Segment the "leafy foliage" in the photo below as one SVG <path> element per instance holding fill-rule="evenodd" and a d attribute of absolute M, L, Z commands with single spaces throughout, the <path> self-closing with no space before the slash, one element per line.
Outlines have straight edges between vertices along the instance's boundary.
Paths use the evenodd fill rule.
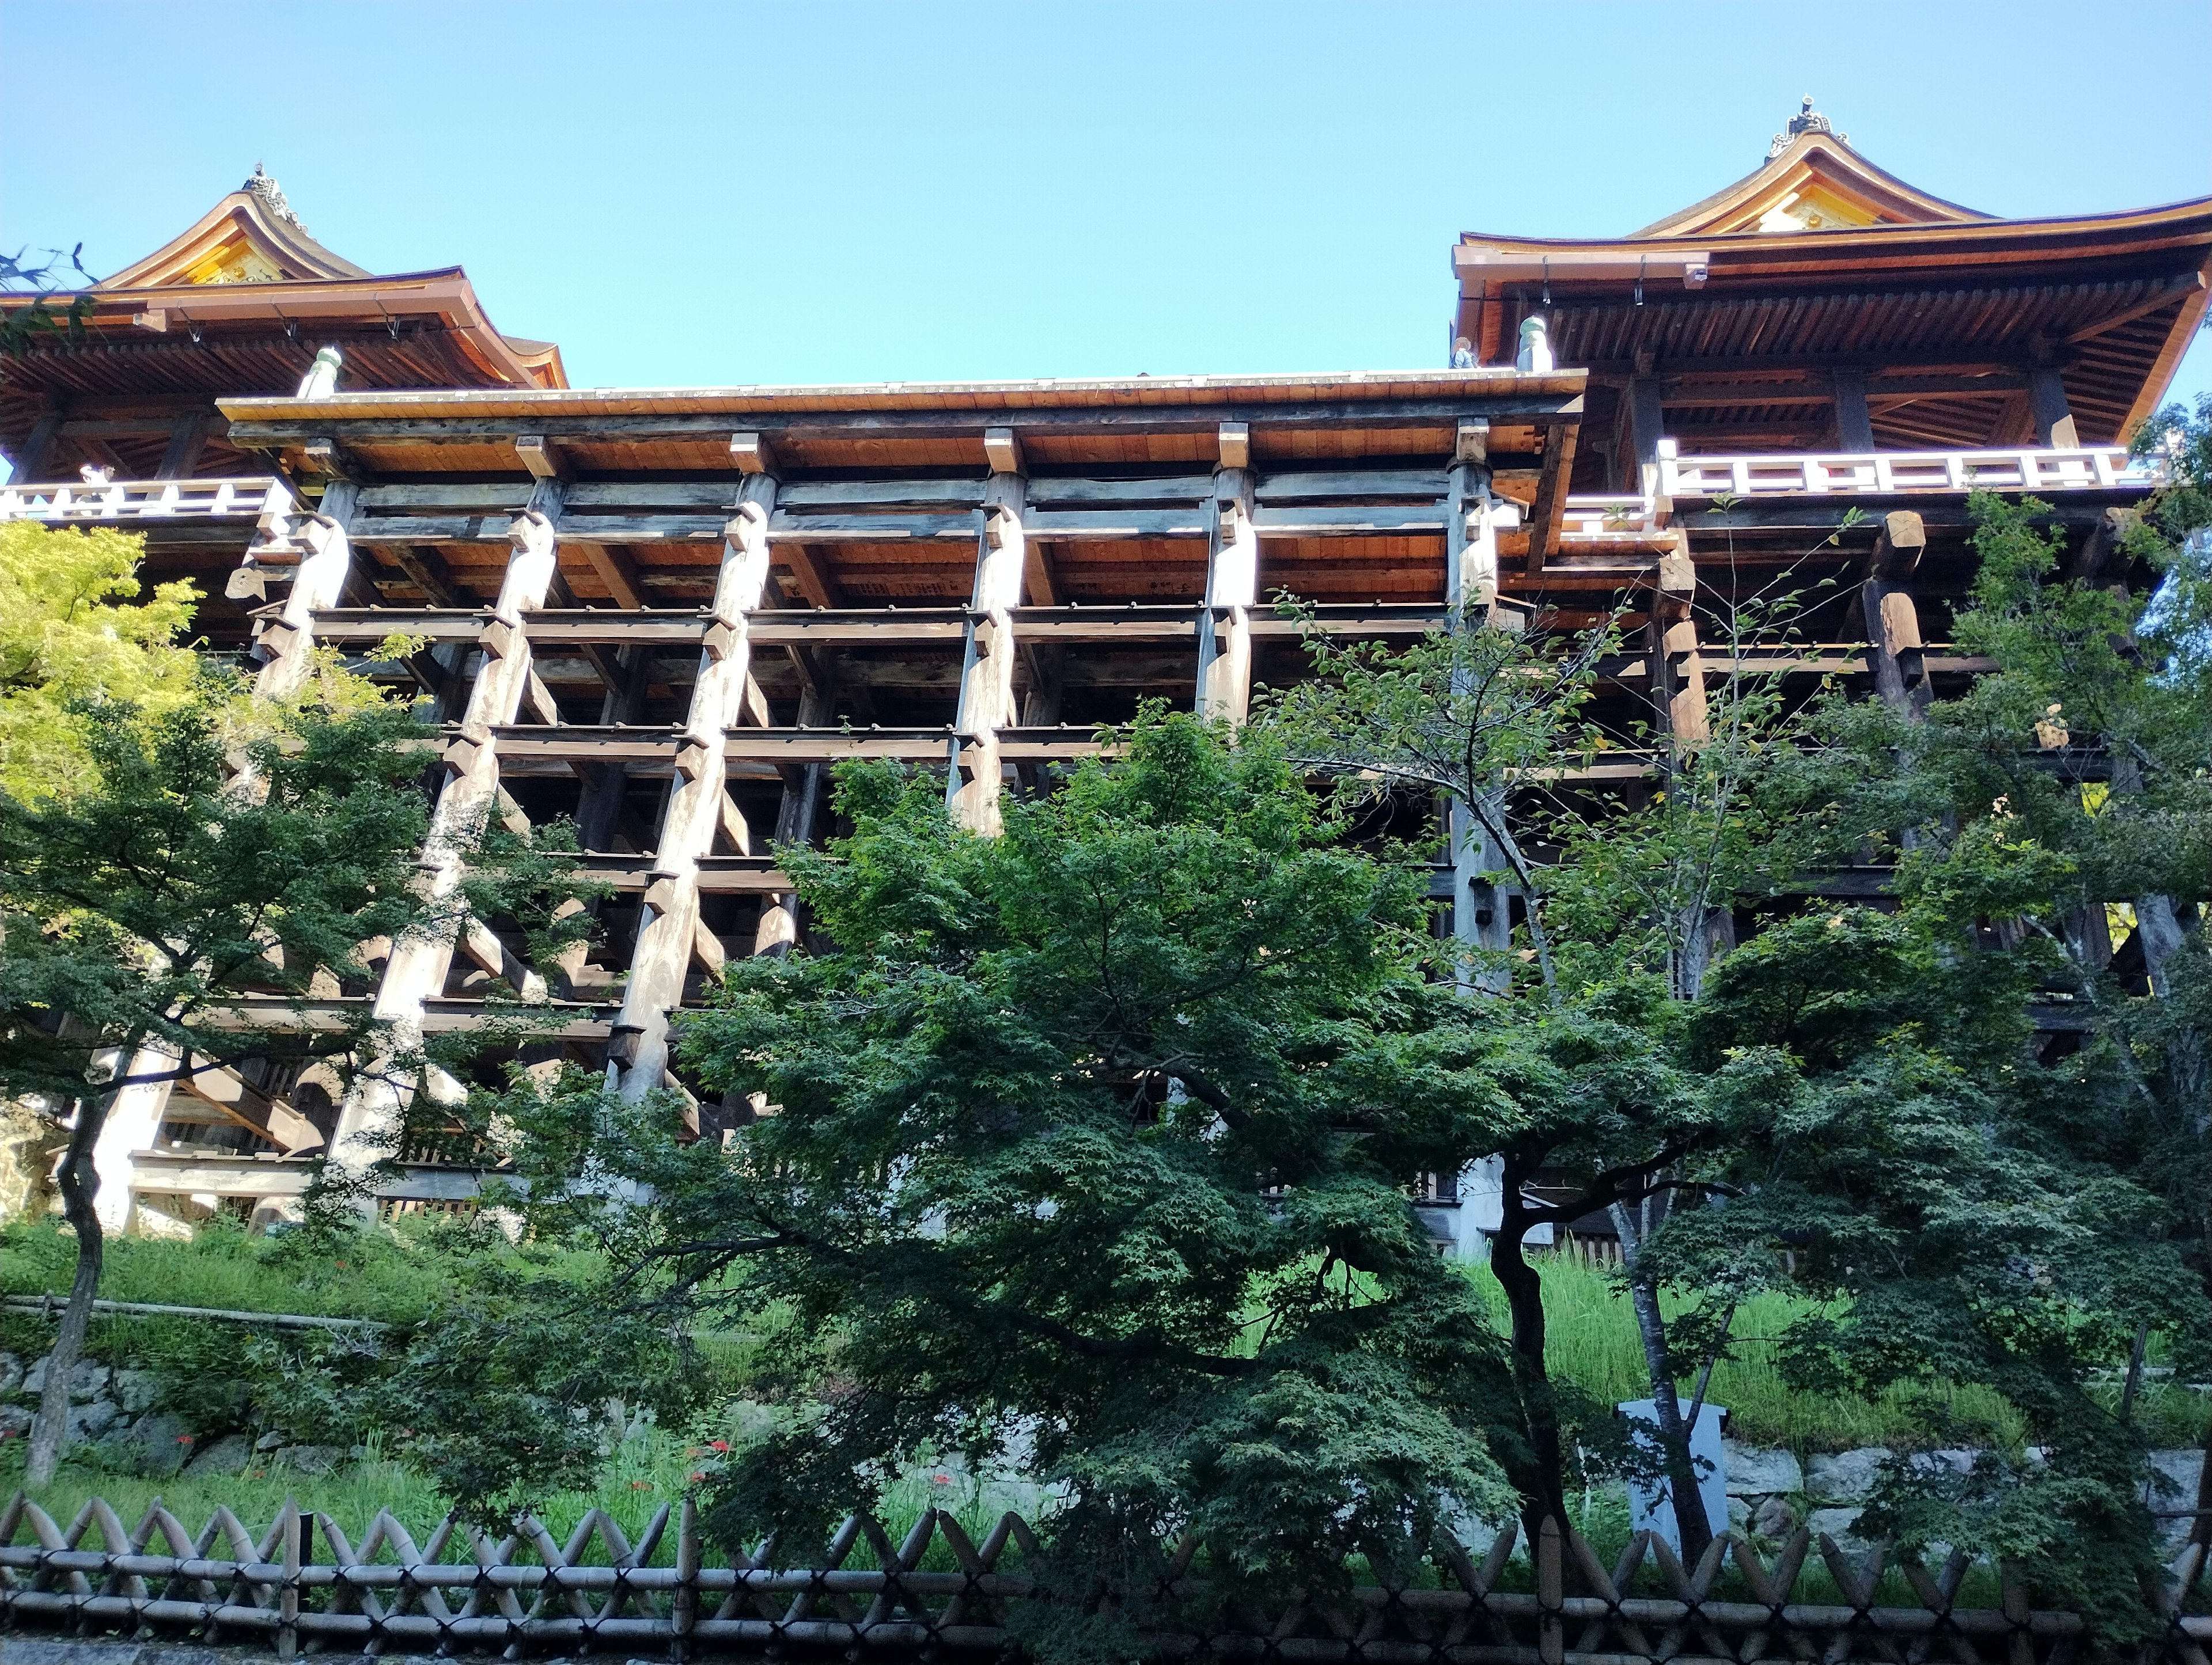
<path fill-rule="evenodd" d="M 37 800 L 82 790 L 96 778 L 86 709 L 110 702 L 150 712 L 174 710 L 195 696 L 199 660 L 179 639 L 189 626 L 199 593 L 188 580 L 160 585 L 151 598 L 136 605 L 140 538 L 105 528 L 51 530 L 27 521 L 0 525 L 0 789 L 21 800 Z"/>

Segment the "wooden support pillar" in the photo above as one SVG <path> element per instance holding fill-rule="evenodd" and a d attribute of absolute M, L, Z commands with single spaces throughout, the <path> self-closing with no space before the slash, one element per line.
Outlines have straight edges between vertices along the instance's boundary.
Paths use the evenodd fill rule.
<path fill-rule="evenodd" d="M 1256 600 L 1259 549 L 1254 515 L 1255 477 L 1249 465 L 1249 435 L 1243 423 L 1223 425 L 1221 447 L 1224 460 L 1214 474 L 1214 493 L 1209 506 L 1209 555 L 1204 609 L 1200 617 L 1196 708 L 1200 717 L 1241 726 L 1249 714 L 1252 666 L 1249 611 Z"/>
<path fill-rule="evenodd" d="M 263 661 L 256 679 L 257 694 L 282 698 L 298 690 L 311 669 L 315 613 L 340 604 L 351 572 L 348 526 L 357 501 L 357 487 L 341 480 L 326 488 L 319 513 L 296 505 L 281 485 L 274 489 L 243 563 L 230 574 L 226 592 L 234 599 L 265 599 L 271 583 L 289 580 L 281 615 L 256 623 L 254 648 Z"/>
<path fill-rule="evenodd" d="M 1877 693 L 1886 704 L 1916 719 L 1924 715 L 1930 702 L 1917 611 L 1909 586 L 1925 548 L 1926 535 L 1921 517 L 1916 512 L 1899 510 L 1887 513 L 1877 539 L 1862 595 L 1869 641 L 1869 656 Z"/>
<path fill-rule="evenodd" d="M 1864 371 L 1855 369 L 1838 369 L 1831 373 L 1838 450 L 1847 453 L 1869 455 L 1876 450 L 1873 431 Z"/>
<path fill-rule="evenodd" d="M 216 411 L 203 409 L 187 411 L 179 416 L 173 425 L 167 444 L 154 477 L 165 480 L 189 477 L 195 471 L 209 436 L 222 420 Z"/>
<path fill-rule="evenodd" d="M 532 656 L 525 616 L 542 607 L 558 567 L 555 527 L 562 496 L 559 481 L 541 478 L 508 531 L 513 547 L 493 613 L 478 638 L 483 657 L 458 738 L 448 743 L 445 777 L 420 862 L 422 891 L 434 906 L 451 897 L 459 886 L 468 852 L 496 806 L 500 788 L 495 729 L 514 723 L 532 672 Z M 393 1053 L 404 1055 L 421 1047 L 425 1003 L 442 991 L 455 946 L 453 933 L 404 937 L 392 944 L 374 1006 L 375 1017 L 390 1025 Z M 359 1170 L 389 1135 L 388 1123 L 404 1101 L 407 1084 L 371 1069 L 348 1099 L 331 1152 L 342 1167 Z M 451 1091 L 433 1080 L 429 1091 Z"/>
<path fill-rule="evenodd" d="M 2076 427 L 2058 368 L 2040 364 L 2030 369 L 2028 379 L 2028 403 L 2037 446 L 2047 448 L 2072 449 L 2079 447 Z"/>
<path fill-rule="evenodd" d="M 1488 424 L 1483 421 L 1460 423 L 1455 460 L 1448 472 L 1446 603 L 1455 625 L 1486 623 L 1499 588 L 1497 532 L 1491 493 L 1492 476 L 1487 458 Z"/>
<path fill-rule="evenodd" d="M 1644 469 L 1657 462 L 1658 443 L 1665 430 L 1661 384 L 1656 376 L 1642 373 L 1631 379 L 1626 395 L 1631 443 L 1632 479 L 1641 479 Z"/>
<path fill-rule="evenodd" d="M 726 733 L 742 720 L 750 673 L 749 617 L 759 609 L 769 572 L 769 527 L 779 483 L 770 464 L 746 475 L 725 534 L 725 549 L 689 714 L 681 734 L 676 781 L 664 815 L 622 1006 L 607 1053 L 624 1097 L 634 1100 L 662 1085 L 667 1071 L 669 1015 L 680 1003 L 691 961 L 701 951 L 698 866 L 735 808 L 726 801 Z M 720 942 L 703 952 L 711 971 Z"/>
<path fill-rule="evenodd" d="M 2074 551 L 2068 564 L 2066 577 L 2075 581 L 2095 582 L 2108 577 L 2121 582 L 2126 540 L 2141 518 L 2141 510 L 2136 507 L 2106 507 Z"/>
<path fill-rule="evenodd" d="M 789 773 L 779 805 L 775 839 L 776 845 L 811 843 L 824 792 L 829 766 L 817 763 L 799 766 Z M 797 896 L 785 891 L 770 896 L 763 906 L 756 928 L 753 953 L 779 952 L 797 943 Z M 799 722 L 801 727 L 827 726 L 834 714 L 831 687 L 818 685 L 805 690 L 799 702 Z"/>
<path fill-rule="evenodd" d="M 1678 749 L 1702 745 L 1711 737 L 1701 654 L 1693 608 L 1697 579 L 1686 532 L 1677 531 L 1674 551 L 1661 556 L 1653 590 L 1648 631 L 1652 695 L 1658 726 Z"/>
<path fill-rule="evenodd" d="M 114 1233 L 129 1229 L 134 1200 L 135 1154 L 154 1148 L 173 1085 L 179 1055 L 156 1044 L 148 1044 L 126 1061 L 117 1055 L 118 1066 L 125 1066 L 122 1080 L 114 1088 L 94 1148 L 93 1160 L 96 1181 L 94 1207 L 104 1230 Z"/>
<path fill-rule="evenodd" d="M 65 415 L 62 409 L 48 409 L 37 418 L 23 444 L 12 459 L 11 484 L 18 486 L 45 482 L 50 478 L 55 465 L 54 458 Z"/>
<path fill-rule="evenodd" d="M 1491 494 L 1492 471 L 1487 458 L 1488 423 L 1470 421 L 1459 425 L 1454 462 L 1448 472 L 1446 603 L 1452 629 L 1470 630 L 1490 627 L 1498 592 L 1497 532 Z M 1468 948 L 1503 953 L 1511 948 L 1510 890 L 1489 876 L 1506 869 L 1506 859 L 1473 806 L 1455 795 L 1446 804 L 1448 851 L 1453 871 L 1453 928 L 1455 939 Z M 1461 990 L 1503 994 L 1510 987 L 1510 969 L 1502 964 L 1477 968 L 1472 959 L 1460 965 L 1455 977 Z M 1502 799 L 1483 805 L 1493 816 L 1502 810 Z"/>
<path fill-rule="evenodd" d="M 999 731 L 1014 721 L 1013 675 L 1018 653 L 1011 611 L 1022 602 L 1027 559 L 1023 523 L 1026 505 L 1026 483 L 1018 442 L 1010 430 L 988 430 L 985 444 L 993 466 L 979 513 L 976 566 L 964 649 L 952 764 L 947 781 L 947 805 L 956 823 L 978 833 L 994 836 L 1001 829 Z"/>

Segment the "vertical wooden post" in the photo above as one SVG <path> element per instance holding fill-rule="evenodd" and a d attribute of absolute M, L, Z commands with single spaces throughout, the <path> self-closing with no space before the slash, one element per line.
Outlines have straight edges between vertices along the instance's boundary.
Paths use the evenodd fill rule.
<path fill-rule="evenodd" d="M 985 436 L 992 468 L 979 513 L 976 566 L 967 628 L 956 728 L 959 738 L 947 782 L 947 805 L 956 823 L 981 835 L 995 836 L 1002 828 L 999 731 L 1012 723 L 1015 714 L 1012 678 L 1018 654 L 1012 611 L 1021 604 L 1028 562 L 1023 522 L 1026 507 L 1026 483 L 1019 447 L 1011 430 L 992 429 Z"/>
<path fill-rule="evenodd" d="M 1901 509 L 1887 513 L 1875 544 L 1862 597 L 1869 641 L 1869 657 L 1877 693 L 1886 704 L 1916 719 L 1924 716 L 1930 701 L 1916 607 L 1909 586 L 1926 545 L 1926 533 L 1919 514 Z"/>
<path fill-rule="evenodd" d="M 2060 371 L 2055 365 L 2038 365 L 2030 369 L 2028 381 L 2028 401 L 2037 446 L 2047 448 L 2070 449 L 2079 447 L 2075 421 L 2072 415 Z"/>
<path fill-rule="evenodd" d="M 180 1060 L 175 1052 L 152 1043 L 139 1048 L 131 1058 L 117 1060 L 123 1072 L 96 1138 L 93 1158 L 97 1186 L 94 1205 L 104 1229 L 113 1233 L 129 1230 L 134 1200 L 135 1153 L 152 1147 L 157 1137 L 173 1086 L 173 1073 Z"/>
<path fill-rule="evenodd" d="M 211 430 L 222 419 L 212 410 L 198 409 L 182 413 L 175 421 L 155 477 L 165 480 L 188 477 L 193 474 Z"/>
<path fill-rule="evenodd" d="M 1541 1522 L 1537 1545 L 1537 1573 L 1540 1619 L 1539 1655 L 1543 1665 L 1561 1665 L 1564 1656 L 1562 1543 L 1559 1522 L 1547 1516 Z"/>
<path fill-rule="evenodd" d="M 2035 1665 L 2033 1641 L 2031 1628 L 2032 1612 L 2028 1595 L 2015 1563 L 2007 1559 L 2000 1563 L 2002 1609 L 2008 1627 L 2007 1638 L 2008 1665 Z"/>
<path fill-rule="evenodd" d="M 1867 395 L 1865 373 L 1857 369 L 1837 369 L 1831 374 L 1838 449 L 1853 454 L 1869 454 L 1876 450 Z"/>
<path fill-rule="evenodd" d="M 295 1498 L 287 1497 L 281 1523 L 283 1576 L 279 1594 L 279 1622 L 277 1634 L 277 1656 L 289 1661 L 297 1655 L 302 1545 L 301 1515 Z"/>
<path fill-rule="evenodd" d="M 1455 458 L 1447 477 L 1446 606 L 1455 631 L 1487 628 L 1498 592 L 1497 527 L 1491 504 L 1492 472 L 1487 459 L 1488 423 L 1471 421 L 1460 425 Z M 1455 939 L 1471 948 L 1504 951 L 1511 946 L 1509 891 L 1484 877 L 1505 866 L 1504 858 L 1471 805 L 1455 795 L 1447 804 L 1449 852 L 1453 869 L 1453 928 Z M 1502 994 L 1510 987 L 1510 971 L 1501 966 L 1478 970 L 1471 962 L 1459 966 L 1455 978 L 1460 989 Z"/>
<path fill-rule="evenodd" d="M 1657 462 L 1658 443 L 1665 430 L 1661 384 L 1656 377 L 1646 371 L 1632 377 L 1626 398 L 1631 431 L 1632 459 L 1634 470 L 1632 477 L 1641 478 L 1643 469 Z"/>
<path fill-rule="evenodd" d="M 1259 546 L 1254 520 L 1255 477 L 1249 464 L 1249 439 L 1246 423 L 1226 423 L 1221 428 L 1222 464 L 1214 473 L 1214 494 L 1208 508 L 1209 555 L 1204 607 L 1200 618 L 1196 708 L 1200 717 L 1241 726 L 1249 714 L 1252 662 L 1249 611 L 1256 600 Z"/>
<path fill-rule="evenodd" d="M 269 556 L 280 553 L 297 562 L 280 616 L 256 625 L 255 650 L 266 657 L 256 679 L 256 693 L 279 698 L 298 691 L 310 670 L 315 613 L 339 604 L 351 571 L 348 527 L 358 501 L 357 486 L 340 480 L 327 487 L 319 513 L 291 507 L 288 495 L 264 511 L 256 540 L 246 554 L 248 568 L 270 566 Z"/>
<path fill-rule="evenodd" d="M 1700 646 L 1692 608 L 1696 586 L 1695 571 L 1686 532 L 1675 532 L 1674 552 L 1661 556 L 1652 595 L 1648 635 L 1652 691 L 1658 726 L 1677 748 L 1700 745 L 1711 737 Z"/>
<path fill-rule="evenodd" d="M 25 441 L 14 457 L 11 485 L 20 486 L 45 483 L 50 477 L 53 465 L 53 457 L 65 415 L 62 408 L 52 408 L 39 415 Z"/>
<path fill-rule="evenodd" d="M 778 488 L 777 475 L 765 467 L 744 478 L 733 517 L 726 526 L 725 551 L 689 714 L 680 736 L 676 783 L 664 815 L 621 1012 L 615 1023 L 608 1058 L 619 1067 L 621 1092 L 632 1100 L 661 1085 L 667 1070 L 669 1012 L 679 1004 L 697 939 L 699 860 L 708 853 L 726 815 L 726 731 L 742 720 L 750 665 L 749 616 L 760 606 L 769 569 L 769 525 Z"/>
<path fill-rule="evenodd" d="M 688 1658 L 690 1639 L 696 1626 L 699 1596 L 698 1581 L 702 1561 L 695 1499 L 688 1493 L 682 1499 L 678 1516 L 676 1565 L 678 1583 L 672 1608 L 673 1656 L 679 1662 Z"/>
<path fill-rule="evenodd" d="M 477 638 L 482 659 L 458 737 L 447 744 L 445 779 L 420 861 L 423 894 L 433 903 L 443 902 L 459 889 L 468 852 L 496 805 L 500 784 L 495 729 L 514 722 L 530 680 L 532 653 L 525 627 L 526 615 L 542 607 L 557 568 L 556 521 L 562 501 L 560 482 L 541 478 L 508 532 L 513 547 L 492 615 Z M 395 1054 L 420 1048 L 425 1004 L 443 988 L 455 943 L 453 933 L 406 936 L 393 943 L 379 988 L 374 1014 L 390 1025 Z M 402 1105 L 407 1088 L 381 1071 L 369 1071 L 349 1096 L 331 1145 L 331 1159 L 343 1170 L 358 1172 L 374 1159 L 374 1148 Z M 453 1091 L 456 1084 L 435 1076 L 426 1086 L 434 1092 Z"/>

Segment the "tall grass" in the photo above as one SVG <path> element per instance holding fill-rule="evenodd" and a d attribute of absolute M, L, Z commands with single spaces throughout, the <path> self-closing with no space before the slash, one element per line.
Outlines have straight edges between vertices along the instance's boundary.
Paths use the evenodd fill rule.
<path fill-rule="evenodd" d="M 1727 1410 L 1729 1435 L 1746 1443 L 1789 1449 L 1802 1455 L 1878 1445 L 1910 1448 L 1930 1444 L 1924 1411 L 1916 1411 L 1901 1392 L 1875 1397 L 1806 1392 L 1786 1384 L 1777 1364 L 1777 1341 L 1792 1322 L 1812 1310 L 1808 1303 L 1771 1292 L 1747 1301 L 1735 1313 L 1730 1356 L 1715 1364 L 1707 1402 Z M 1539 1259 L 1547 1314 L 1547 1360 L 1555 1379 L 1573 1382 L 1601 1400 L 1615 1402 L 1650 1398 L 1650 1381 L 1628 1298 L 1605 1271 L 1569 1254 Z M 2138 1415 L 2146 1441 L 2155 1447 L 2201 1444 L 2212 1416 L 2204 1395 L 2185 1385 L 2154 1382 L 2139 1399 Z M 1991 1428 L 1998 1443 L 2017 1447 L 2026 1437 L 2021 1418 L 2001 1396 L 1985 1388 L 1938 1386 L 1929 1390 L 1956 1424 Z M 1468 1267 L 1505 1328 L 1505 1297 L 1485 1266 Z M 1668 1297 L 1662 1305 L 1670 1315 L 1682 1305 Z M 2100 1395 L 2117 1404 L 2118 1385 Z M 1677 1387 L 1686 1394 L 1693 1383 L 1686 1377 Z"/>

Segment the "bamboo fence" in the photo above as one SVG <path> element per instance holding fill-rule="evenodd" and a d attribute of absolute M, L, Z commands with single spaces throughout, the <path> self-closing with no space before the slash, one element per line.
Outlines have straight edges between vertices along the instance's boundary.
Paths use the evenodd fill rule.
<path fill-rule="evenodd" d="M 1018 1516 L 1006 1514 L 979 1546 L 950 1515 L 930 1510 L 898 1544 L 872 1519 L 848 1518 L 815 1565 L 781 1565 L 770 1545 L 712 1565 L 691 1500 L 661 1508 L 634 1544 L 604 1510 L 590 1510 L 564 1543 L 526 1514 L 501 1542 L 448 1517 L 422 1547 L 390 1513 L 380 1513 L 356 1547 L 331 1516 L 289 1504 L 258 1537 L 223 1506 L 195 1537 L 157 1500 L 134 1533 L 96 1497 L 64 1528 L 20 1493 L 0 1515 L 0 1624 L 81 1635 L 112 1634 L 266 1648 L 285 1660 L 306 1652 L 744 1656 L 941 1660 L 1010 1652 L 1009 1607 L 1035 1594 L 1036 1538 Z M 1142 1640 L 1153 1657 L 1480 1665 L 1747 1665 L 1755 1661 L 1960 1665 L 2068 1665 L 2085 1634 L 2077 1615 L 2033 1610 L 2021 1583 L 2001 1571 L 1996 1608 L 1954 1606 L 1971 1565 L 1961 1553 L 1934 1569 L 1876 1547 L 1857 1559 L 1801 1528 L 1771 1562 L 1735 1533 L 1718 1540 L 1693 1570 L 1649 1533 L 1638 1534 L 1609 1570 L 1577 1532 L 1547 1521 L 1537 1537 L 1533 1590 L 1502 1588 L 1517 1534 L 1510 1526 L 1479 1564 L 1455 1543 L 1438 1547 L 1441 1588 L 1355 1587 L 1347 1601 L 1312 1605 L 1289 1593 L 1261 1608 L 1224 1611 L 1205 1604 L 1188 1539 L 1163 1559 L 1158 1589 L 1125 1612 L 1153 1615 Z M 2212 1618 L 2185 1612 L 2205 1569 L 2203 1550 L 2191 1545 L 2171 1569 L 2162 1657 L 2180 1665 L 2206 1665 Z M 1815 1560 L 1832 1583 L 1797 1600 Z"/>

